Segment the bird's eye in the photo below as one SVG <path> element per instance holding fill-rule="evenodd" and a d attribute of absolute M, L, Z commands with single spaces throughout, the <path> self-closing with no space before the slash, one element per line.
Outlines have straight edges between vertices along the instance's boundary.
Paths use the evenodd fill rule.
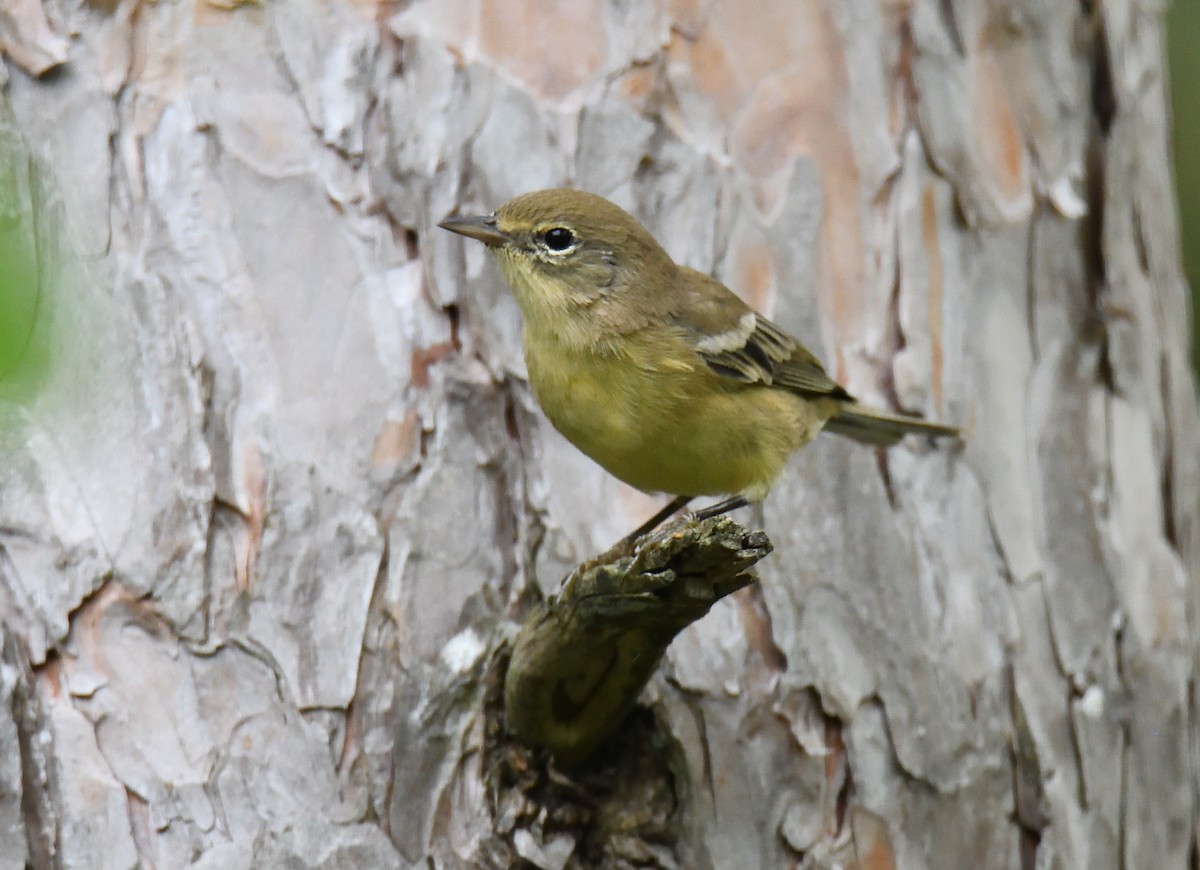
<path fill-rule="evenodd" d="M 545 244 L 551 251 L 562 252 L 568 249 L 575 243 L 576 239 L 574 233 L 569 229 L 562 227 L 557 227 L 547 230 L 543 235 L 543 240 Z"/>

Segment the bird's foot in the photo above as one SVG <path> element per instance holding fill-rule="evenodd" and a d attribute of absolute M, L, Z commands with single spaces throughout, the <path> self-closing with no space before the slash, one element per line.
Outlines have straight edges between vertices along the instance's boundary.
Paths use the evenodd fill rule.
<path fill-rule="evenodd" d="M 691 518 L 697 521 L 708 519 L 725 514 L 748 505 L 749 501 L 745 495 L 738 495 L 723 500 L 707 507 L 691 512 Z"/>

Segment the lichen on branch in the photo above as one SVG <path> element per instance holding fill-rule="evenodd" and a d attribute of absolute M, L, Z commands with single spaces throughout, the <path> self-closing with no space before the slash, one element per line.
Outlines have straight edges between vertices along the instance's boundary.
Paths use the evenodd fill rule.
<path fill-rule="evenodd" d="M 774 549 L 764 532 L 748 530 L 725 517 L 699 521 L 683 519 L 637 540 L 631 553 L 621 546 L 581 565 L 565 579 L 559 591 L 533 609 L 516 638 L 505 682 L 505 711 L 508 728 L 521 742 L 547 748 L 561 765 L 581 763 L 617 727 L 652 674 L 671 640 L 686 626 L 703 616 L 719 599 L 751 583 L 756 578 L 748 569 Z"/>

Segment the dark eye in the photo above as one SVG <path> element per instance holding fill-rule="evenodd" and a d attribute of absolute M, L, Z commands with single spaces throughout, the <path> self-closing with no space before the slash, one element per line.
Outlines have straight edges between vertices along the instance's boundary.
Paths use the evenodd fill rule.
<path fill-rule="evenodd" d="M 571 230 L 561 227 L 557 227 L 547 230 L 543 235 L 543 241 L 550 250 L 558 252 L 564 251 L 571 247 L 575 242 L 575 236 Z"/>

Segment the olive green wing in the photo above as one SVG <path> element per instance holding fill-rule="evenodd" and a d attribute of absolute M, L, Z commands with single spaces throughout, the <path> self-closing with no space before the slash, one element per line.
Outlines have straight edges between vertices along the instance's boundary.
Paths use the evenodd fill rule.
<path fill-rule="evenodd" d="M 833 417 L 825 424 L 828 430 L 860 442 L 876 446 L 890 446 L 909 434 L 939 437 L 959 437 L 957 428 L 901 414 L 895 414 L 861 405 L 826 373 L 817 358 L 796 340 L 766 318 L 759 315 L 719 282 L 697 271 L 684 268 L 680 272 L 688 283 L 687 293 L 676 294 L 684 300 L 672 316 L 675 325 L 683 331 L 707 366 L 721 376 L 747 384 L 760 383 L 789 390 L 804 396 L 833 398 L 841 401 Z"/>
<path fill-rule="evenodd" d="M 682 267 L 679 272 L 688 285 L 687 292 L 678 294 L 682 304 L 672 314 L 675 325 L 684 331 L 707 366 L 719 375 L 745 383 L 759 383 L 791 390 L 802 394 L 850 400 L 850 395 L 828 375 L 815 356 L 795 339 L 769 320 L 756 312 L 718 281 L 693 269 Z"/>

